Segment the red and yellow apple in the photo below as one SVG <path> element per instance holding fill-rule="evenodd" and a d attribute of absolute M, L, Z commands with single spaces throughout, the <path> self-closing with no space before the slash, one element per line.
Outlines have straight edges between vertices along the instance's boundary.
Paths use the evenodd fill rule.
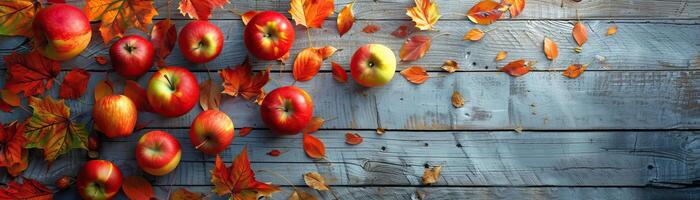
<path fill-rule="evenodd" d="M 261 117 L 266 126 L 276 133 L 289 135 L 298 133 L 304 129 L 311 119 L 313 115 L 313 103 L 311 98 L 303 89 L 293 86 L 285 86 L 273 90 L 268 94 L 265 97 L 260 107 Z"/>
<path fill-rule="evenodd" d="M 128 97 L 121 95 L 108 95 L 98 100 L 93 107 L 93 117 L 96 127 L 109 138 L 124 137 L 131 135 L 135 126 L 137 119 L 137 110 L 135 105 Z"/>
<path fill-rule="evenodd" d="M 187 60 L 194 63 L 206 63 L 216 58 L 222 50 L 224 39 L 222 32 L 217 26 L 207 21 L 199 20 L 188 23 L 188 24 L 183 27 L 178 37 L 179 37 L 178 42 L 180 50 Z"/>
<path fill-rule="evenodd" d="M 234 125 L 230 118 L 223 112 L 216 110 L 208 110 L 199 114 L 192 123 L 189 134 L 191 142 L 195 147 L 197 149 L 207 154 L 212 155 L 222 152 L 231 142 L 234 137 Z"/>
<path fill-rule="evenodd" d="M 119 74 L 127 78 L 138 78 L 147 72 L 153 64 L 154 48 L 150 41 L 138 35 L 131 35 L 122 38 L 112 45 L 109 52 L 112 64 L 112 68 Z"/>
<path fill-rule="evenodd" d="M 139 140 L 135 150 L 137 162 L 140 168 L 151 175 L 162 176 L 169 173 L 177 167 L 181 158 L 181 147 L 178 141 L 172 136 L 166 132 L 157 130 L 158 131 L 151 131 L 143 135 Z"/>
<path fill-rule="evenodd" d="M 80 54 L 88 45 L 91 39 L 92 31 L 88 18 L 81 10 L 73 6 L 66 4 L 55 4 L 47 8 L 42 9 L 37 13 L 32 23 L 33 35 L 33 47 L 42 55 L 53 60 L 61 61 L 70 59 Z"/>
<path fill-rule="evenodd" d="M 77 178 L 77 182 L 76 183 L 79 194 L 83 199 L 92 200 L 108 200 L 113 198 L 120 190 L 122 183 L 122 173 L 112 162 L 104 160 L 90 160 L 84 164 Z"/>
<path fill-rule="evenodd" d="M 293 44 L 295 37 L 295 32 L 294 27 L 288 19 L 283 15 L 274 11 L 264 11 L 255 15 L 248 23 L 244 32 L 244 42 L 247 49 L 255 56 L 261 59 L 268 60 L 276 60 L 288 53 Z"/>
<path fill-rule="evenodd" d="M 366 87 L 375 87 L 384 85 L 391 81 L 395 73 L 397 63 L 395 55 L 392 50 L 385 46 L 380 44 L 368 44 L 361 47 L 356 51 L 351 59 L 350 70 L 351 68 L 351 74 L 354 80 L 359 84 Z"/>
<path fill-rule="evenodd" d="M 153 74 L 148 83 L 146 94 L 148 101 L 153 110 L 163 116 L 168 117 L 177 117 L 185 114 L 193 108 L 199 100 L 199 88 L 196 77 L 191 72 L 184 68 L 172 66 L 169 66 L 161 69 Z"/>

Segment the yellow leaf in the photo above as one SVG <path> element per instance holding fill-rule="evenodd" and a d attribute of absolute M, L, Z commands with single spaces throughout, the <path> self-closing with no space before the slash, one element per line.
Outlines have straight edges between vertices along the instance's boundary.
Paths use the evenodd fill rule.
<path fill-rule="evenodd" d="M 433 30 L 433 27 L 441 16 L 439 9 L 436 3 L 429 0 L 415 0 L 416 7 L 407 8 L 407 15 L 412 18 L 415 23 L 415 27 L 419 28 L 421 30 Z"/>
<path fill-rule="evenodd" d="M 450 73 L 452 73 L 460 69 L 457 62 L 453 60 L 446 60 L 443 64 L 441 68 L 446 71 Z"/>
<path fill-rule="evenodd" d="M 128 28 L 136 28 L 142 30 L 143 32 L 147 32 L 148 25 L 152 23 L 152 18 L 159 14 L 153 6 L 154 1 L 136 0 L 87 0 L 87 1 L 83 10 L 91 21 L 102 21 L 99 30 L 105 44 L 109 43 L 109 41 L 116 37 L 122 37 L 125 32 Z"/>
<path fill-rule="evenodd" d="M 466 34 L 465 34 L 463 39 L 465 40 L 476 41 L 481 40 L 485 34 L 484 32 L 479 29 L 475 28 L 473 29 L 472 29 Z"/>
<path fill-rule="evenodd" d="M 617 26 L 615 25 L 611 25 L 610 27 L 609 25 L 607 32 L 607 36 L 611 36 L 615 34 L 616 34 L 617 30 Z"/>
<path fill-rule="evenodd" d="M 40 7 L 41 4 L 32 0 L 17 0 L 9 1 L 0 1 L 0 35 L 11 36 L 16 36 L 18 35 L 26 37 L 32 37 L 32 22 L 37 11 Z"/>
<path fill-rule="evenodd" d="M 303 178 L 304 178 L 305 183 L 310 187 L 316 190 L 322 191 L 326 191 L 329 190 L 329 186 L 325 183 L 325 178 L 317 172 L 311 172 L 304 174 Z"/>
<path fill-rule="evenodd" d="M 337 19 L 337 26 L 338 32 L 341 37 L 350 30 L 353 25 L 355 20 L 354 15 L 352 9 L 354 2 L 351 2 L 342 9 L 339 13 Z"/>
<path fill-rule="evenodd" d="M 308 28 L 321 28 L 325 19 L 334 13 L 334 0 L 291 0 L 289 13 L 291 14 L 297 25 L 302 25 Z"/>
<path fill-rule="evenodd" d="M 310 194 L 300 189 L 296 189 L 289 197 L 288 200 L 316 200 L 317 198 Z"/>
<path fill-rule="evenodd" d="M 436 166 L 432 168 L 426 168 L 422 177 L 422 180 L 423 184 L 427 185 L 429 184 L 436 183 L 438 180 L 439 179 L 442 167 L 443 166 Z"/>
<path fill-rule="evenodd" d="M 547 37 L 545 37 L 544 40 L 544 52 L 546 56 L 549 60 L 553 60 L 557 58 L 558 54 L 558 48 L 556 43 Z"/>
<path fill-rule="evenodd" d="M 497 55 L 495 59 L 496 61 L 500 61 L 506 58 L 507 54 L 507 52 L 505 51 L 500 51 Z"/>

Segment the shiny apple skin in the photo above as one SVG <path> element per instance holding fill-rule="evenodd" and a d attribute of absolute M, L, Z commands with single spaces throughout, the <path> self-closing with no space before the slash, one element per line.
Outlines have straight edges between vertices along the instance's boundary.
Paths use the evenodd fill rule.
<path fill-rule="evenodd" d="M 160 176 L 166 175 L 175 169 L 178 165 L 181 159 L 181 147 L 176 138 L 164 131 L 157 130 L 148 132 L 142 136 L 139 140 L 135 150 L 137 162 L 140 168 L 151 175 Z"/>
<path fill-rule="evenodd" d="M 113 198 L 120 190 L 122 183 L 122 173 L 112 162 L 104 160 L 90 160 L 84 164 L 77 178 L 77 182 L 76 183 L 79 194 L 83 199 L 96 200 L 108 200 Z"/>
<path fill-rule="evenodd" d="M 192 123 L 189 134 L 191 142 L 195 147 L 197 149 L 209 155 L 214 155 L 219 153 L 226 149 L 226 147 L 230 144 L 234 137 L 234 125 L 230 118 L 223 112 L 216 110 L 208 110 L 199 114 Z"/>
<path fill-rule="evenodd" d="M 154 48 L 150 41 L 138 35 L 130 35 L 119 40 L 112 45 L 109 52 L 113 69 L 122 76 L 133 79 L 141 76 L 147 72 L 153 64 L 154 52 Z"/>
<path fill-rule="evenodd" d="M 351 60 L 350 69 L 351 67 L 351 74 L 354 80 L 359 84 L 366 87 L 375 87 L 384 85 L 390 82 L 395 74 L 396 66 L 396 57 L 392 50 L 385 46 L 380 44 L 368 44 L 359 48 L 354 54 Z"/>
<path fill-rule="evenodd" d="M 135 126 L 137 119 L 137 110 L 135 104 L 127 97 L 123 95 L 110 95 L 102 98 L 95 103 L 93 107 L 93 117 L 96 127 L 109 138 L 124 137 L 130 136 Z"/>
<path fill-rule="evenodd" d="M 276 133 L 286 135 L 291 135 L 296 134 L 303 130 L 312 118 L 314 108 L 312 99 L 303 89 L 293 86 L 284 86 L 271 91 L 264 99 L 260 107 L 261 117 L 266 126 Z"/>
<path fill-rule="evenodd" d="M 244 40 L 246 48 L 256 57 L 265 60 L 276 60 L 288 53 L 293 44 L 295 37 L 295 32 L 294 27 L 288 19 L 283 15 L 274 11 L 264 11 L 255 15 L 249 22 L 244 31 Z"/>
<path fill-rule="evenodd" d="M 224 37 L 219 27 L 207 21 L 198 20 L 189 23 L 183 27 L 178 37 L 178 42 L 180 50 L 185 58 L 189 61 L 195 63 L 206 63 L 216 58 L 220 53 L 223 47 Z"/>
<path fill-rule="evenodd" d="M 44 9 L 41 9 L 36 15 L 32 24 L 34 39 L 32 40 L 34 43 L 33 47 L 41 54 L 50 59 L 60 61 L 68 60 L 80 54 L 88 45 L 91 39 L 92 31 L 88 18 L 81 10 L 73 6 L 66 4 L 55 4 Z"/>
<path fill-rule="evenodd" d="M 184 68 L 174 66 L 170 66 L 161 69 L 153 74 L 148 84 L 146 95 L 149 103 L 155 112 L 166 117 L 176 117 L 184 115 L 192 109 L 199 100 L 199 88 L 196 77 L 191 72 Z M 170 82 L 165 77 L 166 75 L 170 80 Z M 171 82 L 173 87 L 171 90 Z"/>

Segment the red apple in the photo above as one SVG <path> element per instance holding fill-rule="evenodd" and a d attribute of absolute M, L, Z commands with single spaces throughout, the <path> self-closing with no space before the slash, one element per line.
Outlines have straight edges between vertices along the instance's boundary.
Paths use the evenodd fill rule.
<path fill-rule="evenodd" d="M 230 118 L 223 112 L 216 110 L 208 110 L 199 114 L 194 120 L 191 125 L 189 136 L 192 144 L 199 150 L 210 155 L 217 154 L 223 151 L 230 144 L 234 137 L 234 125 Z"/>
<path fill-rule="evenodd" d="M 61 61 L 70 59 L 80 54 L 88 45 L 91 39 L 92 31 L 89 20 L 81 10 L 73 6 L 66 4 L 53 4 L 52 6 L 40 10 L 36 15 L 32 24 L 33 32 L 33 47 L 41 54 L 53 60 Z"/>
<path fill-rule="evenodd" d="M 137 119 L 137 110 L 135 105 L 128 97 L 121 95 L 109 95 L 98 100 L 93 107 L 93 117 L 96 127 L 109 138 L 124 137 L 131 135 L 135 126 Z"/>
<path fill-rule="evenodd" d="M 76 183 L 79 194 L 83 199 L 94 200 L 108 200 L 113 198 L 120 190 L 122 183 L 122 176 L 121 172 L 112 162 L 104 160 L 90 160 L 84 164 L 77 178 L 77 182 Z"/>
<path fill-rule="evenodd" d="M 138 35 L 133 35 L 122 38 L 112 45 L 109 52 L 113 69 L 119 74 L 127 78 L 138 78 L 147 72 L 151 67 L 153 63 L 154 48 L 150 41 Z"/>
<path fill-rule="evenodd" d="M 184 26 L 180 32 L 178 41 L 180 50 L 188 61 L 195 63 L 203 63 L 208 62 L 216 58 L 222 50 L 224 39 L 222 32 L 217 26 L 207 21 L 200 20 L 191 22 Z"/>
<path fill-rule="evenodd" d="M 185 68 L 170 66 L 161 69 L 153 74 L 153 75 L 149 81 L 146 93 L 148 101 L 153 110 L 163 116 L 168 117 L 175 117 L 183 115 L 190 111 L 196 104 L 199 100 L 199 88 L 196 77 Z"/>
<path fill-rule="evenodd" d="M 295 32 L 294 27 L 288 19 L 283 15 L 274 11 L 264 11 L 257 14 L 250 20 L 245 29 L 244 36 L 245 47 L 255 56 L 261 59 L 268 60 L 276 60 L 288 53 L 293 44 L 295 37 Z"/>
<path fill-rule="evenodd" d="M 166 132 L 162 131 L 150 131 L 142 136 L 139 140 L 135 150 L 136 154 L 136 157 L 139 167 L 151 175 L 162 176 L 169 173 L 177 167 L 181 158 L 181 147 L 178 141 L 172 136 Z"/>
<path fill-rule="evenodd" d="M 281 134 L 296 134 L 303 130 L 312 118 L 313 114 L 313 103 L 311 98 L 304 90 L 294 86 L 285 86 L 273 90 L 268 94 L 265 97 L 260 107 L 261 116 L 264 123 L 274 132 Z"/>
<path fill-rule="evenodd" d="M 391 81 L 395 73 L 396 67 L 396 58 L 392 50 L 385 46 L 380 44 L 368 44 L 359 48 L 354 54 L 351 60 L 350 69 L 351 67 L 351 74 L 354 80 L 359 84 L 366 87 L 372 87 L 384 85 Z"/>

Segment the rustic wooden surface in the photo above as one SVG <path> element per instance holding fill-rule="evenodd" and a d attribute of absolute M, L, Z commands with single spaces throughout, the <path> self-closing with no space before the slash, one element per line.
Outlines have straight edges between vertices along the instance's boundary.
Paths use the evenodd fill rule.
<path fill-rule="evenodd" d="M 222 108 L 234 121 L 236 127 L 255 127 L 248 137 L 237 137 L 222 156 L 228 162 L 247 144 L 251 162 L 259 180 L 272 182 L 282 186 L 283 192 L 274 194 L 273 199 L 286 199 L 293 186 L 267 171 L 285 175 L 293 185 L 324 199 L 334 199 L 330 192 L 317 192 L 303 186 L 302 174 L 315 170 L 328 178 L 334 193 L 342 199 L 417 199 L 422 194 L 431 199 L 698 199 L 700 175 L 700 33 L 700 0 L 660 0 L 634 1 L 590 0 L 577 3 L 570 0 L 530 0 L 522 15 L 514 19 L 504 19 L 489 26 L 473 25 L 463 15 L 477 0 L 438 0 L 443 16 L 436 26 L 440 33 L 418 33 L 429 34 L 451 33 L 436 39 L 424 59 L 409 63 L 400 63 L 393 81 L 384 87 L 365 89 L 352 82 L 341 85 L 332 79 L 329 62 L 325 62 L 320 73 L 311 81 L 294 83 L 310 92 L 316 106 L 316 115 L 331 119 L 316 136 L 326 143 L 328 161 L 314 161 L 306 157 L 301 147 L 301 135 L 280 137 L 270 134 L 261 122 L 256 105 L 237 98 L 224 98 Z M 139 120 L 151 122 L 147 127 L 127 138 L 103 140 L 101 158 L 114 161 L 126 175 L 143 175 L 154 184 L 159 197 L 166 198 L 169 191 L 182 187 L 212 195 L 209 170 L 213 165 L 213 158 L 194 150 L 187 136 L 189 125 L 202 108 L 197 107 L 185 116 L 169 119 L 146 113 L 140 113 Z M 366 43 L 383 43 L 397 52 L 404 40 L 389 35 L 395 28 L 409 22 L 404 9 L 414 4 L 408 0 L 358 0 L 354 8 L 358 20 L 346 36 L 339 38 L 335 26 L 335 17 L 328 18 L 322 29 L 311 30 L 313 46 L 332 45 L 342 50 L 329 59 L 347 67 L 350 57 L 357 47 Z M 226 38 L 223 53 L 208 65 L 212 69 L 220 69 L 240 63 L 248 54 L 242 42 L 243 26 L 239 17 L 230 11 L 242 12 L 250 9 L 279 11 L 287 15 L 288 1 L 234 0 L 223 9 L 214 11 L 212 22 L 223 30 Z M 139 136 L 153 129 L 168 130 L 183 144 L 183 157 L 179 167 L 169 175 L 158 177 L 146 175 L 136 166 L 133 149 Z M 76 150 L 61 157 L 48 170 L 40 152 L 32 151 L 30 165 L 24 175 L 49 184 L 62 175 L 75 175 L 86 158 L 86 152 Z M 94 34 L 93 41 L 80 57 L 63 63 L 63 75 L 74 66 L 91 71 L 90 89 L 107 75 L 120 87 L 125 81 L 113 73 L 107 74 L 111 67 L 95 64 L 94 55 L 107 55 L 108 45 L 104 45 L 98 34 Z M 253 60 L 254 68 L 260 70 L 273 64 L 272 81 L 266 86 L 267 90 L 292 83 L 290 61 L 285 67 L 273 62 Z M 520 58 L 537 61 L 536 70 L 522 77 L 513 78 L 497 70 L 509 61 Z M 397 71 L 413 65 L 425 66 L 433 77 L 421 86 L 406 82 Z M 572 52 L 575 45 L 570 33 L 577 12 L 589 30 L 589 38 L 581 53 Z M 0 55 L 4 56 L 14 51 L 27 51 L 31 48 L 25 38 L 0 38 Z M 425 166 L 445 165 L 440 181 L 431 186 L 421 186 L 420 179 Z M 188 67 L 202 81 L 208 77 L 204 67 L 185 62 L 177 47 L 166 63 Z M 542 40 L 547 35 L 559 44 L 560 56 L 553 62 L 547 60 L 542 52 Z M 573 63 L 592 63 L 577 80 L 561 76 L 561 69 Z M 166 1 L 156 1 L 162 19 L 170 13 L 179 28 L 188 22 L 172 5 L 169 12 Z M 67 101 L 74 113 L 89 111 L 93 102 L 93 91 L 89 90 L 79 101 Z M 462 36 L 473 27 L 492 31 L 480 42 L 461 41 Z M 455 59 L 463 69 L 453 75 L 442 72 L 440 66 L 445 59 Z M 298 37 L 292 50 L 292 56 L 310 44 L 302 28 L 297 26 Z M 357 132 L 366 139 L 362 144 L 353 147 L 344 143 L 345 132 Z M 16 108 L 13 113 L 0 113 L 2 123 L 24 118 L 30 114 Z M 450 96 L 456 89 L 466 98 L 465 106 L 456 110 L 450 103 Z M 379 25 L 382 30 L 373 34 L 362 33 L 360 29 L 369 24 Z M 604 36 L 607 26 L 618 25 L 619 32 L 612 37 Z M 58 193 L 59 199 L 75 199 L 75 190 Z M 494 58 L 498 51 L 509 51 L 508 58 L 497 63 Z M 272 149 L 283 150 L 282 156 L 273 158 L 265 154 Z M 10 181 L 4 171 L 0 171 L 0 184 Z M 337 12 L 350 0 L 336 0 Z M 389 130 L 383 135 L 377 135 L 374 130 L 379 127 Z M 142 85 L 150 78 L 150 73 L 138 80 Z M 57 86 L 47 94 L 57 96 Z M 6 74 L 1 73 L 0 83 L 4 82 Z M 83 5 L 74 0 L 68 2 L 74 5 Z M 606 58 L 602 63 L 596 56 Z M 513 130 L 523 128 L 522 134 Z"/>

